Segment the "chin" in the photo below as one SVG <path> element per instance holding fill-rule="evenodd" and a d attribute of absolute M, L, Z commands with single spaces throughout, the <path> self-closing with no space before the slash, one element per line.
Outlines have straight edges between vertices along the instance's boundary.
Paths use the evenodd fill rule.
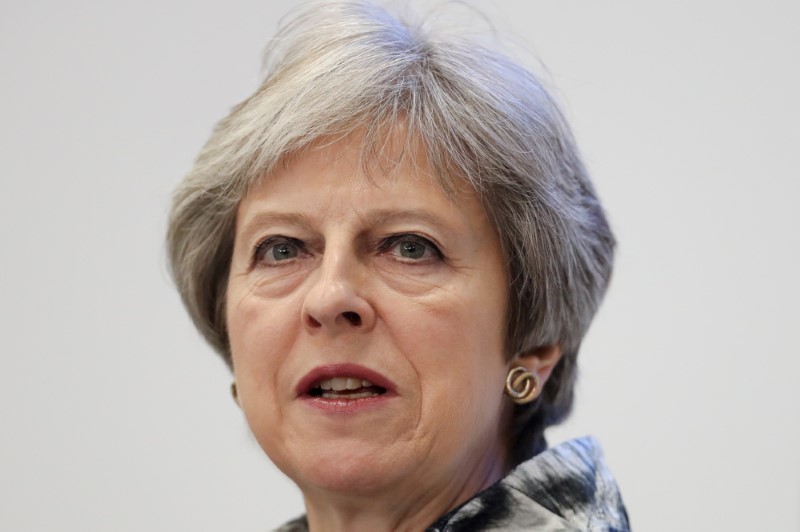
<path fill-rule="evenodd" d="M 396 455 L 386 443 L 368 442 L 353 440 L 328 441 L 318 445 L 308 446 L 277 464 L 280 469 L 304 490 L 307 488 L 354 494 L 362 493 L 367 494 L 380 491 L 383 486 L 394 484 L 407 468 L 402 466 Z"/>

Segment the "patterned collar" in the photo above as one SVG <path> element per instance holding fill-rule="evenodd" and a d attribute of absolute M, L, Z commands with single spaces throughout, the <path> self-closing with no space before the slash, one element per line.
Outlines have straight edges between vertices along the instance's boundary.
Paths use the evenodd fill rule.
<path fill-rule="evenodd" d="M 515 468 L 510 474 L 438 520 L 429 528 L 427 532 L 451 532 L 471 530 L 522 531 L 538 530 L 547 531 L 590 531 L 595 532 L 630 531 L 627 514 L 614 478 L 605 465 L 599 443 L 592 437 L 584 437 L 560 444 L 539 454 Z"/>

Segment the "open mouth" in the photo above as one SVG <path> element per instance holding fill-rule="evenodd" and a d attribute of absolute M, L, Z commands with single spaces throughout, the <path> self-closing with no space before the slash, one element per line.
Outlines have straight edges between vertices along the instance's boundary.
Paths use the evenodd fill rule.
<path fill-rule="evenodd" d="M 358 399 L 381 396 L 388 390 L 380 386 L 375 385 L 371 381 L 354 377 L 332 377 L 334 378 L 324 379 L 314 383 L 307 394 L 313 397 L 318 397 L 328 399 Z"/>

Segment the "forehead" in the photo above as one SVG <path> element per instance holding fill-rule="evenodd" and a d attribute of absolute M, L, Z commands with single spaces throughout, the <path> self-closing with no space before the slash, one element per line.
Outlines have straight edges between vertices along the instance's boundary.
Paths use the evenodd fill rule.
<path fill-rule="evenodd" d="M 380 150 L 364 149 L 363 139 L 352 135 L 338 140 L 322 139 L 286 157 L 251 189 L 240 204 L 237 217 L 239 222 L 252 211 L 301 208 L 319 213 L 335 210 L 345 211 L 394 210 L 425 211 L 445 215 L 456 211 L 476 221 L 486 219 L 485 213 L 477 195 L 470 185 L 460 178 L 442 180 L 430 166 L 424 149 L 417 143 L 406 143 L 397 135 L 391 135 Z"/>

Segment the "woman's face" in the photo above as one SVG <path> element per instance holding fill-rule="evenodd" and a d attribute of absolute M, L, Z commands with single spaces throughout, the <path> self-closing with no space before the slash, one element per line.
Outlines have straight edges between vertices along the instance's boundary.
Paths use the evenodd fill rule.
<path fill-rule="evenodd" d="M 462 192 L 451 201 L 427 173 L 404 166 L 388 177 L 377 171 L 367 179 L 362 172 L 354 143 L 343 142 L 309 150 L 281 167 L 241 202 L 237 217 L 235 245 L 227 295 L 227 318 L 239 400 L 253 433 L 269 457 L 308 494 L 315 490 L 372 493 L 381 490 L 404 489 L 420 496 L 462 489 L 476 491 L 502 474 L 504 454 L 503 432 L 509 412 L 501 394 L 507 369 L 503 354 L 508 280 L 498 238 L 475 194 Z"/>

